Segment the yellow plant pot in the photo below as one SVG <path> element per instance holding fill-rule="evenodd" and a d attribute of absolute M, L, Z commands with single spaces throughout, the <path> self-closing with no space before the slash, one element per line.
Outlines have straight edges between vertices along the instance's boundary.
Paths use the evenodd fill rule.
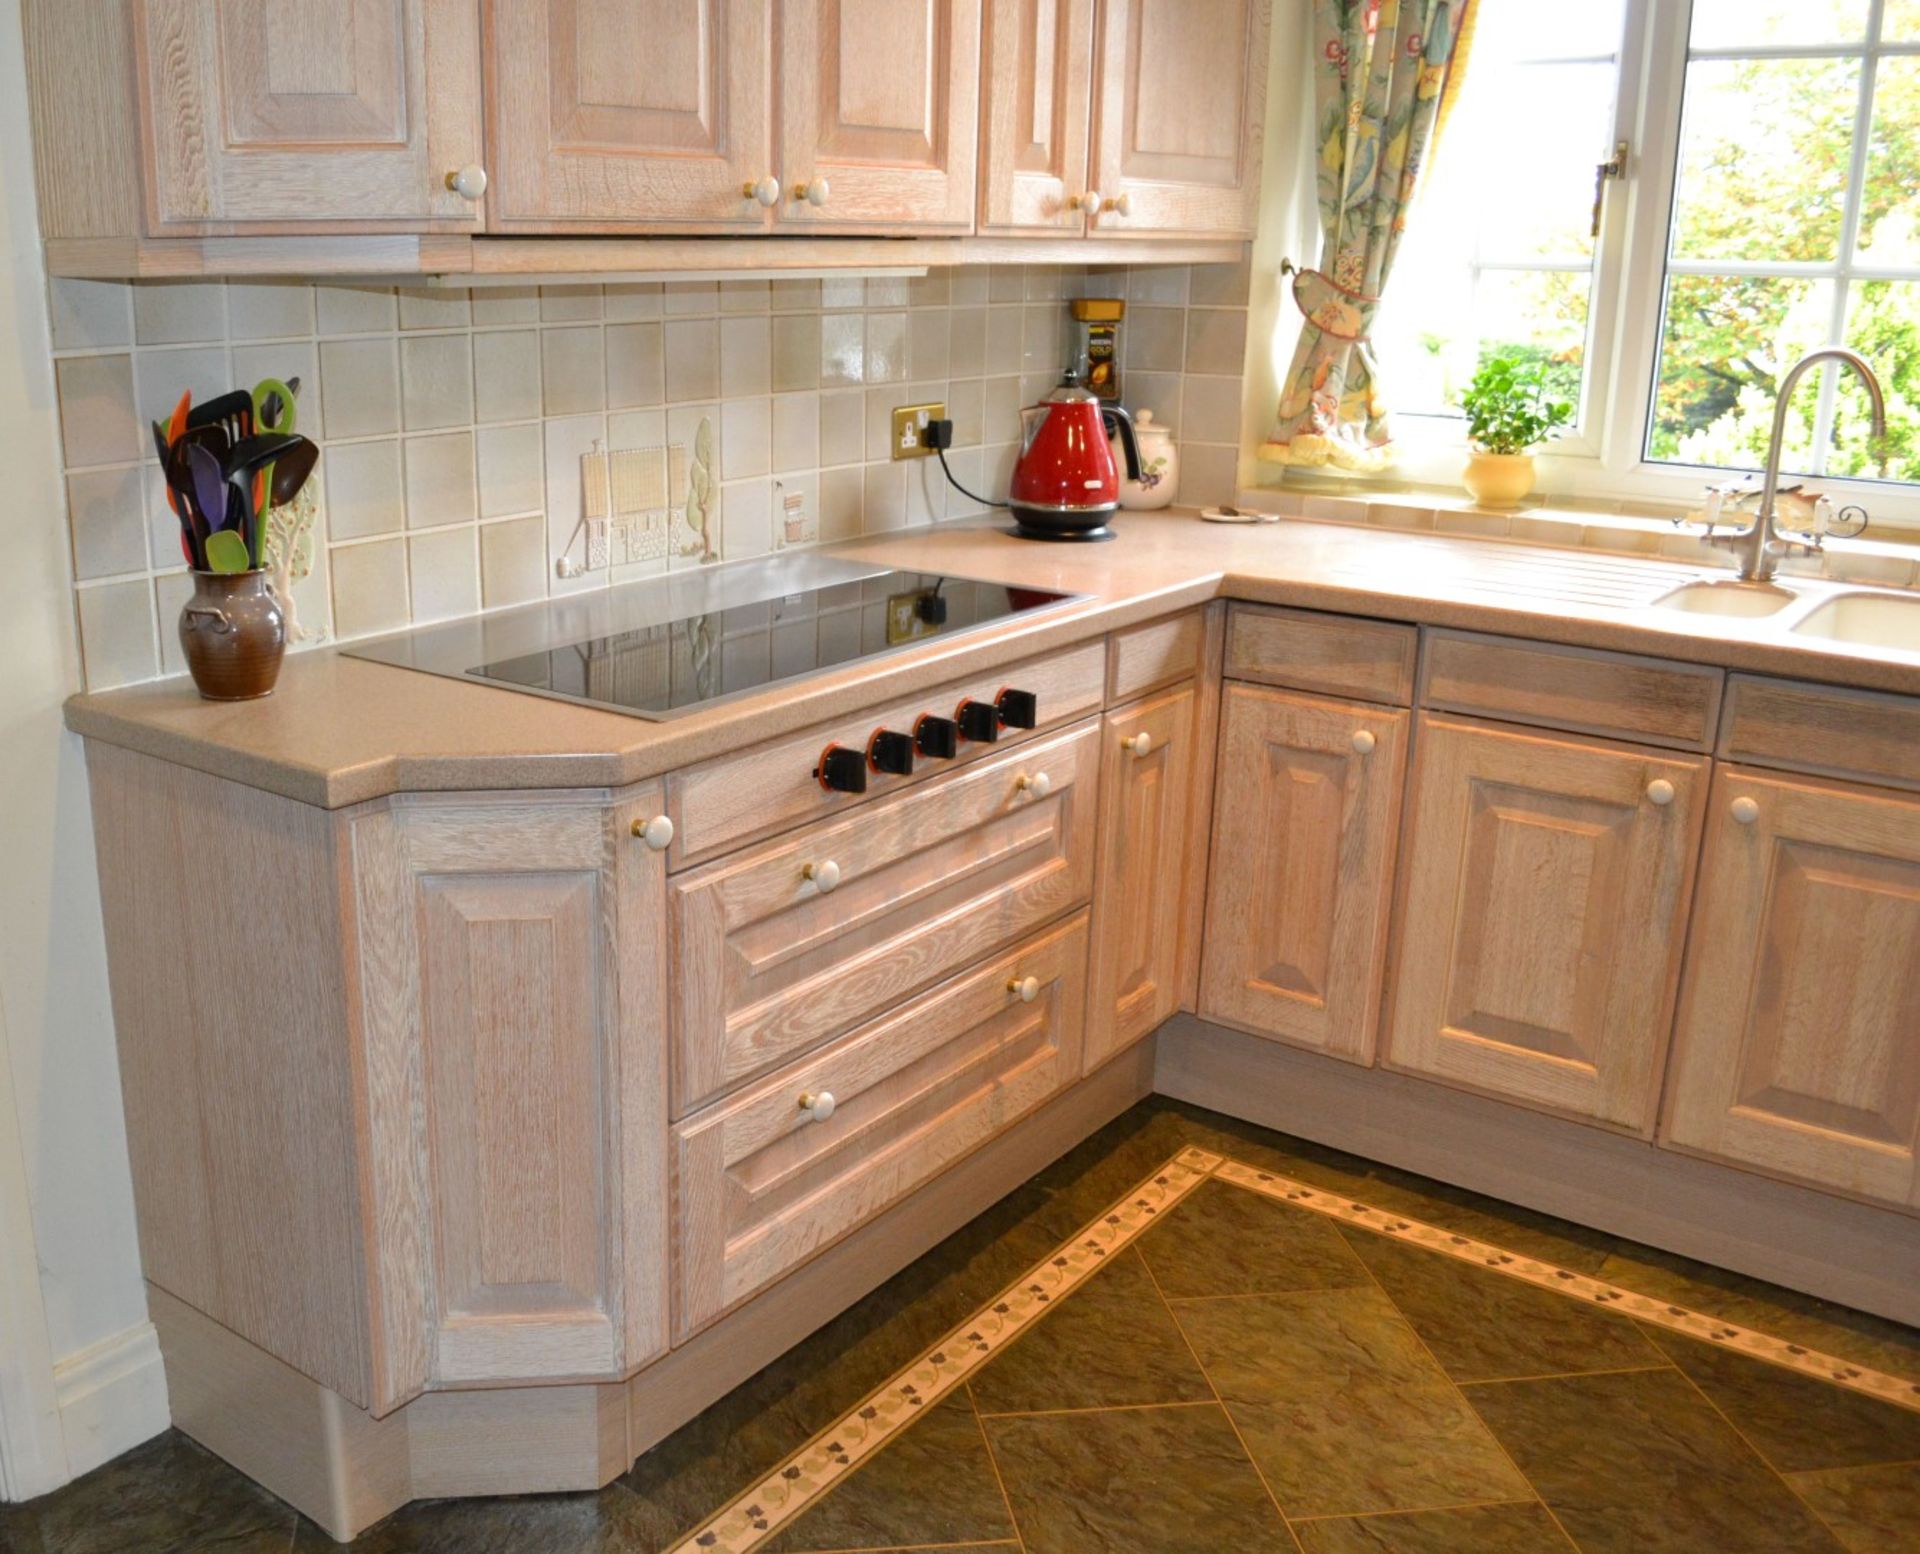
<path fill-rule="evenodd" d="M 1507 507 L 1520 504 L 1533 489 L 1535 478 L 1534 458 L 1529 454 L 1508 455 L 1487 453 L 1477 450 L 1471 450 L 1463 476 L 1464 486 L 1480 505 L 1490 507 Z"/>

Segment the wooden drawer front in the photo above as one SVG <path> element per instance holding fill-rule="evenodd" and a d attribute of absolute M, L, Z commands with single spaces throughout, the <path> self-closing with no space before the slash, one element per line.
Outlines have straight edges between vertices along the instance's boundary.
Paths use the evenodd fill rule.
<path fill-rule="evenodd" d="M 1410 626 L 1282 608 L 1234 605 L 1229 616 L 1225 676 L 1344 697 L 1406 705 L 1412 700 L 1418 633 Z"/>
<path fill-rule="evenodd" d="M 949 718 L 963 698 L 990 699 L 1009 685 L 1037 693 L 1041 731 L 1058 728 L 1102 706 L 1107 662 L 1105 644 L 1098 641 L 1048 658 L 1032 660 L 954 682 L 689 769 L 669 780 L 669 812 L 677 828 L 669 866 L 679 869 L 760 837 L 806 822 L 841 814 L 880 796 L 905 789 L 960 765 L 985 759 L 1029 734 L 1005 729 L 998 744 L 963 743 L 956 762 L 920 760 L 912 778 L 870 773 L 868 793 L 860 797 L 826 791 L 810 776 L 827 742 L 863 747 L 876 727 L 910 731 L 919 713 L 932 712 Z"/>
<path fill-rule="evenodd" d="M 1889 794 L 1721 767 L 1716 777 L 1694 928 L 1676 1032 L 1664 1137 L 1676 1145 L 1736 1163 L 1910 1209 L 1920 1206 L 1920 802 Z"/>
<path fill-rule="evenodd" d="M 846 1030 L 1089 898 L 1094 868 L 1099 726 L 1091 722 L 867 810 L 679 877 L 671 887 L 679 967 L 674 1082 L 677 1116 Z M 838 871 L 838 887 L 824 895 L 803 871 L 830 864 Z M 1044 798 L 1019 783 L 1043 775 L 1048 790 Z"/>
<path fill-rule="evenodd" d="M 1721 758 L 1820 774 L 1854 776 L 1906 788 L 1920 788 L 1920 699 L 1735 674 L 1730 677 L 1718 748 Z"/>
<path fill-rule="evenodd" d="M 1395 847 L 1402 797 L 1409 713 L 1231 684 L 1224 695 L 1217 806 L 1200 993 L 1202 1015 L 1361 1063 L 1373 1061 Z"/>
<path fill-rule="evenodd" d="M 1427 633 L 1419 699 L 1422 706 L 1695 750 L 1710 750 L 1716 730 L 1724 675 L 1721 670 L 1578 648 L 1432 629 Z"/>
<path fill-rule="evenodd" d="M 791 1270 L 991 1138 L 1073 1080 L 1079 1072 L 1088 929 L 1085 913 L 932 990 L 858 1032 L 675 1128 L 679 1288 L 675 1335 L 683 1337 Z M 800 1108 L 799 1097 L 833 1096 L 832 1116 L 818 1121 Z M 1025 1003 L 1009 985 L 1031 977 L 1040 984 L 1036 998 Z"/>
<path fill-rule="evenodd" d="M 1387 1054 L 1390 1065 L 1643 1134 L 1652 1132 L 1707 788 L 1708 761 L 1421 715 L 1415 736 L 1416 769 L 1395 925 L 1395 975 Z"/>
<path fill-rule="evenodd" d="M 1108 701 L 1124 700 L 1196 675 L 1201 670 L 1205 638 L 1204 613 L 1196 610 L 1114 634 L 1109 640 Z"/>

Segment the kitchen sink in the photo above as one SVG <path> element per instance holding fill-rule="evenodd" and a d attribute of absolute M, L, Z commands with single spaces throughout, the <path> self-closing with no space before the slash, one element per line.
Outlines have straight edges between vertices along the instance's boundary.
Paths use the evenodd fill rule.
<path fill-rule="evenodd" d="M 1838 595 L 1816 608 L 1791 629 L 1798 635 L 1813 636 L 1859 645 L 1920 652 L 1920 597 L 1863 592 Z"/>
<path fill-rule="evenodd" d="M 1726 581 L 1688 583 L 1654 601 L 1656 607 L 1688 613 L 1724 617 L 1758 618 L 1773 615 L 1799 597 L 1788 589 L 1766 583 Z"/>

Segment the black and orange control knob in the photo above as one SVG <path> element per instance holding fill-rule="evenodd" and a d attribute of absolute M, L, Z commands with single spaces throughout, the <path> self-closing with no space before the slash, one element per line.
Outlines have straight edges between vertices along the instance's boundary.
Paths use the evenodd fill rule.
<path fill-rule="evenodd" d="M 914 769 L 915 746 L 913 738 L 907 734 L 885 729 L 875 729 L 867 745 L 867 760 L 872 770 L 883 774 L 910 776 Z"/>
<path fill-rule="evenodd" d="M 1037 694 L 1031 692 L 1010 688 L 1003 688 L 996 697 L 995 704 L 999 719 L 1005 727 L 1030 730 L 1037 726 L 1038 716 Z"/>
<path fill-rule="evenodd" d="M 930 714 L 921 714 L 915 722 L 913 732 L 914 743 L 921 754 L 931 758 L 952 759 L 958 755 L 959 727 L 953 720 Z"/>
<path fill-rule="evenodd" d="M 825 790 L 860 795 L 866 791 L 868 770 L 866 753 L 858 749 L 830 743 L 823 751 L 813 775 Z"/>
<path fill-rule="evenodd" d="M 1001 722 L 999 711 L 993 703 L 967 699 L 958 704 L 956 719 L 961 736 L 967 740 L 979 742 L 994 742 L 998 738 Z"/>

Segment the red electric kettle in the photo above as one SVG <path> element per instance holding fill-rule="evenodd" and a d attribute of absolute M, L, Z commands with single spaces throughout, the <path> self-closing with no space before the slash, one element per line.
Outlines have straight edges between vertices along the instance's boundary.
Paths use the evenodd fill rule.
<path fill-rule="evenodd" d="M 1039 403 L 1022 410 L 1023 441 L 1011 478 L 1009 504 L 1021 537 L 1059 541 L 1096 541 L 1115 537 L 1107 524 L 1118 508 L 1119 476 L 1109 444 L 1109 428 L 1118 431 L 1129 478 L 1139 480 L 1139 454 L 1130 415 L 1120 406 L 1105 404 L 1081 384 L 1077 372 L 1068 371 L 1060 384 Z"/>

